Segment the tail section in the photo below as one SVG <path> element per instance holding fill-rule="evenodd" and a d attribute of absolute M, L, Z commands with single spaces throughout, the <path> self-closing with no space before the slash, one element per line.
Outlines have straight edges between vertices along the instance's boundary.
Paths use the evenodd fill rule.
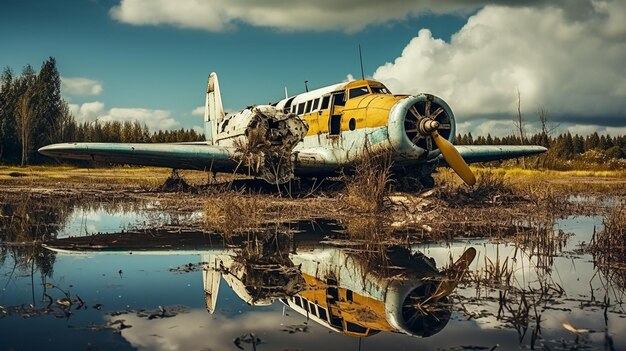
<path fill-rule="evenodd" d="M 222 121 L 225 116 L 222 103 L 217 74 L 213 72 L 209 75 L 205 105 L 205 114 L 204 118 L 205 126 L 205 139 L 211 144 L 215 143 L 217 135 L 217 124 Z"/>

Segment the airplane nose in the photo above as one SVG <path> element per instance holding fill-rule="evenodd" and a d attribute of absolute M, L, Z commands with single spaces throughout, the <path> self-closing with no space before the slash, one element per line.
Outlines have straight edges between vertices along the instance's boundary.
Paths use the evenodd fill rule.
<path fill-rule="evenodd" d="M 406 135 L 414 145 L 430 152 L 437 148 L 431 136 L 431 132 L 438 131 L 441 136 L 448 140 L 453 131 L 452 112 L 444 101 L 434 96 L 427 94 L 417 95 L 418 98 L 408 109 L 405 115 L 404 124 Z"/>
<path fill-rule="evenodd" d="M 425 134 L 429 134 L 436 130 L 438 130 L 440 126 L 440 123 L 434 120 L 430 120 L 424 119 L 422 124 L 421 122 L 420 125 L 420 133 Z"/>

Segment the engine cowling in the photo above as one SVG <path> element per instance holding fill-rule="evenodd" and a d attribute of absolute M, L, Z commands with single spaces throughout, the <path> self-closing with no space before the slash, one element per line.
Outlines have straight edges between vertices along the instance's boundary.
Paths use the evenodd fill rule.
<path fill-rule="evenodd" d="M 452 143 L 455 137 L 456 129 L 455 117 L 450 107 L 442 98 L 429 94 L 420 94 L 409 96 L 395 104 L 390 111 L 388 127 L 389 137 L 393 148 L 398 154 L 407 158 L 425 158 L 430 159 L 438 156 L 440 152 L 431 135 L 432 131 L 437 130 L 440 135 Z"/>

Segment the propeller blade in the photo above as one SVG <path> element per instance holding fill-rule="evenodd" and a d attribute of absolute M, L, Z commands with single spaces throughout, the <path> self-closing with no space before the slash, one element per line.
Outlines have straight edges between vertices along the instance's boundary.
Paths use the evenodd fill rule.
<path fill-rule="evenodd" d="M 437 289 L 430 299 L 435 302 L 439 301 L 443 297 L 448 296 L 452 293 L 459 283 L 460 280 L 466 272 L 476 255 L 476 251 L 473 247 L 469 247 L 451 267 L 447 269 L 445 273 L 446 277 L 441 281 Z"/>
<path fill-rule="evenodd" d="M 437 146 L 448 164 L 459 176 L 466 184 L 471 186 L 475 184 L 476 180 L 474 175 L 455 147 L 447 140 L 439 135 L 438 131 L 433 131 L 431 135 Z"/>

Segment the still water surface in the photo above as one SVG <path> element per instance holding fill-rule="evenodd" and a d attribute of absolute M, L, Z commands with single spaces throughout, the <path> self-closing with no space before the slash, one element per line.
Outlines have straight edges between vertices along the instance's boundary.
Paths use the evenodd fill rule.
<path fill-rule="evenodd" d="M 581 250 L 581 243 L 590 241 L 594 228 L 601 228 L 601 217 L 579 216 L 559 220 L 554 228 L 573 235 L 559 237 L 548 250 L 501 240 L 475 239 L 449 243 L 414 244 L 409 247 L 378 244 L 344 246 L 325 242 L 330 234 L 324 226 L 305 227 L 291 239 L 279 236 L 257 241 L 243 249 L 227 248 L 220 244 L 205 250 L 187 251 L 80 253 L 62 253 L 19 247 L 0 247 L 0 350 L 46 349 L 253 350 L 360 350 L 403 349 L 438 350 L 547 348 L 552 349 L 626 349 L 626 316 L 622 302 L 624 294 L 624 281 L 594 268 L 592 256 Z M 131 225 L 141 225 L 146 219 L 131 210 L 122 216 L 96 208 L 87 210 L 75 209 L 58 229 L 58 236 L 69 236 L 84 231 L 119 231 Z M 424 303 L 446 273 L 441 271 L 471 246 L 478 251 L 468 273 L 452 295 L 431 306 Z M 563 324 L 570 325 L 580 333 L 569 332 Z"/>

